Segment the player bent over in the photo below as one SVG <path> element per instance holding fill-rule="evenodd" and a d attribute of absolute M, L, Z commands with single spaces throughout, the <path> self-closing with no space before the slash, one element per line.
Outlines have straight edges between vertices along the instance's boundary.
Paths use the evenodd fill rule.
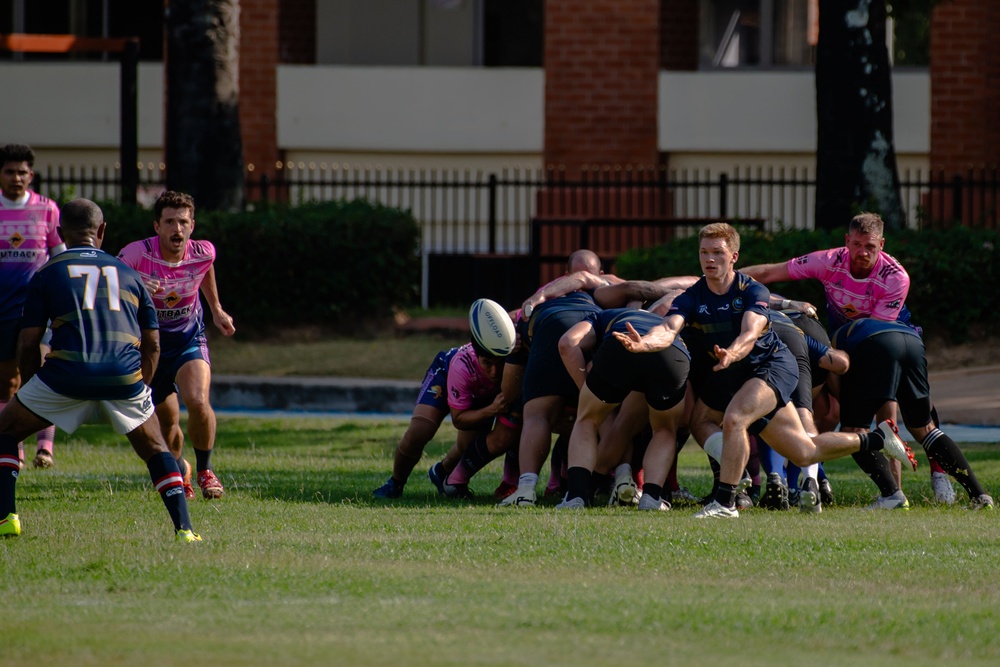
<path fill-rule="evenodd" d="M 156 311 L 139 274 L 100 249 L 106 228 L 100 208 L 90 200 L 76 199 L 63 207 L 60 234 L 69 248 L 43 266 L 30 281 L 22 322 L 18 358 L 21 376 L 26 381 L 0 414 L 0 518 L 0 535 L 20 535 L 22 526 L 15 505 L 15 490 L 19 467 L 16 443 L 25 436 L 53 423 L 70 434 L 83 423 L 98 417 L 111 424 L 117 433 L 125 434 L 137 454 L 146 462 L 151 478 L 170 515 L 179 542 L 202 541 L 192 529 L 180 470 L 156 423 L 149 383 L 160 352 Z M 53 322 L 52 353 L 42 366 L 39 345 L 49 320 Z"/>
<path fill-rule="evenodd" d="M 214 273 L 215 247 L 210 241 L 190 239 L 195 227 L 195 207 L 193 198 L 185 193 L 169 191 L 162 193 L 154 205 L 156 236 L 128 244 L 119 254 L 119 259 L 139 272 L 156 305 L 161 334 L 161 360 L 152 382 L 153 398 L 161 430 L 184 475 L 185 496 L 192 500 L 195 494 L 190 482 L 190 466 L 183 457 L 184 434 L 180 427 L 178 390 L 188 412 L 188 431 L 196 456 L 197 482 L 205 499 L 221 498 L 225 489 L 213 471 L 211 459 L 216 433 L 216 418 L 209 401 L 211 369 L 199 290 L 204 294 L 217 328 L 228 337 L 235 333 L 234 321 L 221 307 Z"/>
<path fill-rule="evenodd" d="M 831 338 L 835 346 L 846 351 L 853 358 L 851 369 L 841 379 L 841 421 L 843 430 L 863 430 L 883 405 L 894 400 L 898 402 L 903 421 L 909 431 L 922 445 L 928 457 L 961 484 L 969 495 L 972 509 L 992 509 L 995 503 L 979 482 L 958 445 L 936 425 L 933 419 L 924 346 L 922 339 L 913 328 L 897 322 L 887 322 L 868 318 L 857 320 L 838 329 Z M 872 505 L 871 509 L 908 509 L 909 503 L 899 487 L 885 487 Z"/>
<path fill-rule="evenodd" d="M 504 356 L 494 356 L 473 339 L 470 343 L 439 353 L 426 372 L 409 425 L 396 449 L 392 475 L 385 484 L 373 491 L 373 497 L 389 499 L 399 498 L 414 468 L 419 461 L 426 446 L 435 435 L 446 416 L 451 415 L 454 426 L 459 431 L 455 445 L 444 459 L 431 467 L 427 475 L 441 494 L 453 495 L 457 492 L 449 488 L 445 481 L 458 464 L 467 448 L 478 438 L 488 433 L 494 420 L 509 409 L 509 403 L 500 391 L 500 382 L 504 365 Z M 467 495 L 467 490 L 459 489 L 458 495 Z"/>
<path fill-rule="evenodd" d="M 598 460 L 598 430 L 614 409 L 633 395 L 644 398 L 652 431 L 652 438 L 646 452 L 645 481 L 638 509 L 667 510 L 671 505 L 662 498 L 664 484 L 675 453 L 678 427 L 684 415 L 684 404 L 690 361 L 688 351 L 679 338 L 662 350 L 639 355 L 630 355 L 613 335 L 614 331 L 627 332 L 627 323 L 637 331 L 646 331 L 662 322 L 661 317 L 642 310 L 622 308 L 601 311 L 569 329 L 560 339 L 559 351 L 568 371 L 580 387 L 578 410 L 569 443 L 568 489 L 564 501 L 555 507 L 559 509 L 582 508 L 589 504 L 593 493 L 591 478 Z M 604 441 L 631 442 L 632 428 L 619 436 L 614 427 L 623 428 L 616 419 Z M 586 353 L 596 347 L 591 372 L 586 374 Z"/>
<path fill-rule="evenodd" d="M 670 346 L 685 324 L 703 333 L 703 339 L 686 339 L 693 360 L 710 358 L 716 362 L 692 363 L 692 382 L 697 398 L 692 417 L 692 433 L 707 446 L 709 431 L 722 429 L 722 452 L 705 450 L 722 465 L 716 498 L 703 508 L 696 517 L 738 518 L 735 499 L 749 455 L 748 429 L 754 427 L 773 448 L 801 467 L 860 451 L 881 450 L 900 460 L 910 460 L 892 422 L 882 422 L 873 433 L 825 433 L 810 438 L 789 398 L 798 380 L 796 361 L 770 325 L 769 292 L 765 286 L 734 270 L 739 255 L 740 239 L 738 232 L 727 223 L 714 223 L 699 230 L 699 259 L 704 276 L 675 299 L 662 323 L 642 336 L 630 325 L 627 334 L 613 333 L 630 352 L 653 352 Z"/>

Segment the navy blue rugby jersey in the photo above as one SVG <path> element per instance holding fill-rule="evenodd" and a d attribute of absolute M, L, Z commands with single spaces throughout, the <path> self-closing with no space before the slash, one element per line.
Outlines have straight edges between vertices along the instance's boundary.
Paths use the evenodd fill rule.
<path fill-rule="evenodd" d="M 666 316 L 681 315 L 685 320 L 684 341 L 695 355 L 709 353 L 714 357 L 714 344 L 726 349 L 741 333 L 744 312 L 753 312 L 767 317 L 769 323 L 757 339 L 752 350 L 740 363 L 758 364 L 785 347 L 771 327 L 768 303 L 770 292 L 764 285 L 737 271 L 731 287 L 724 295 L 715 294 L 710 290 L 704 277 L 675 298 Z"/>
<path fill-rule="evenodd" d="M 849 353 L 865 340 L 873 336 L 890 332 L 896 332 L 920 338 L 920 334 L 909 325 L 900 321 L 894 322 L 863 318 L 851 322 L 841 327 L 834 332 L 831 338 L 833 347 Z"/>
<path fill-rule="evenodd" d="M 156 309 L 137 272 L 104 251 L 87 246 L 68 249 L 47 262 L 31 280 L 22 319 L 23 327 L 44 327 L 51 320 L 52 336 L 51 351 L 38 373 L 39 379 L 57 393 L 74 398 L 93 400 L 114 400 L 134 397 L 142 391 L 140 342 L 141 329 L 158 329 Z"/>
<path fill-rule="evenodd" d="M 813 368 L 817 368 L 819 361 L 829 350 L 829 346 L 807 334 L 804 330 L 797 325 L 796 321 L 780 311 L 771 310 L 771 323 L 772 327 L 778 327 L 783 326 L 794 330 L 804 337 L 808 350 L 810 363 Z"/>
<path fill-rule="evenodd" d="M 589 318 L 593 325 L 598 338 L 598 345 L 612 336 L 614 332 L 628 333 L 626 324 L 630 323 L 640 335 L 645 335 L 654 327 L 663 323 L 663 317 L 644 310 L 627 308 L 616 308 L 600 311 Z M 690 359 L 690 355 L 681 337 L 676 336 L 672 345 L 679 349 Z"/>
<path fill-rule="evenodd" d="M 535 308 L 524 331 L 529 342 L 537 329 L 551 319 L 565 316 L 570 313 L 579 315 L 578 321 L 582 321 L 589 314 L 600 312 L 600 307 L 595 303 L 591 293 L 584 291 L 577 291 L 555 298 L 547 300 Z"/>

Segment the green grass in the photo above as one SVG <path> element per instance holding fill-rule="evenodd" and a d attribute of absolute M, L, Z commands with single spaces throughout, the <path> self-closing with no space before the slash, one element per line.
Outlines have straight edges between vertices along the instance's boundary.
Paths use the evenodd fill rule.
<path fill-rule="evenodd" d="M 104 427 L 85 427 L 72 437 L 57 438 L 56 469 L 21 473 L 17 499 L 25 530 L 21 537 L 1 540 L 3 665 L 385 665 L 692 665 L 801 663 L 831 665 L 996 665 L 1000 659 L 1000 515 L 931 505 L 927 468 L 906 477 L 905 490 L 915 506 L 910 512 L 863 512 L 875 490 L 849 459 L 827 466 L 840 503 L 817 516 L 747 510 L 738 521 L 695 521 L 690 507 L 656 514 L 609 508 L 562 514 L 547 506 L 526 510 L 497 510 L 487 498 L 500 476 L 496 462 L 473 482 L 482 499 L 460 504 L 437 498 L 424 473 L 449 443 L 450 426 L 432 443 L 399 502 L 374 502 L 369 492 L 385 480 L 404 421 L 222 418 L 214 464 L 229 493 L 220 501 L 195 500 L 190 507 L 203 544 L 176 545 L 165 511 L 142 465 L 123 441 Z M 996 446 L 964 445 L 970 461 L 989 490 L 1000 487 L 1000 451 Z M 698 494 L 709 490 L 708 470 L 700 450 L 685 447 L 679 465 L 680 481 Z"/>

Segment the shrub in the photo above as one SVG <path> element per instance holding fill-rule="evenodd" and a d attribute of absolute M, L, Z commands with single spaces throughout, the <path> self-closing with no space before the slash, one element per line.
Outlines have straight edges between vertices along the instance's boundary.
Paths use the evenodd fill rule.
<path fill-rule="evenodd" d="M 420 271 L 418 224 L 409 213 L 360 200 L 304 204 L 296 207 L 272 206 L 262 210 L 237 213 L 197 211 L 194 238 L 211 240 L 217 248 L 216 276 L 223 305 L 239 325 L 266 334 L 283 327 L 320 326 L 343 330 L 390 316 L 392 307 L 413 305 L 417 300 Z M 102 204 L 108 225 L 104 248 L 115 254 L 127 243 L 153 235 L 153 214 L 149 209 Z"/>

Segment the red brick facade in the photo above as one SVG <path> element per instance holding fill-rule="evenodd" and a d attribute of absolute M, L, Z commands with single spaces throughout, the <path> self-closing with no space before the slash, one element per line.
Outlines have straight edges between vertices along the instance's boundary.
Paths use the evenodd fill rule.
<path fill-rule="evenodd" d="M 245 163 L 248 169 L 253 165 L 255 178 L 264 173 L 273 174 L 279 157 L 276 122 L 276 92 L 279 45 L 279 5 L 278 0 L 240 0 L 240 119 Z"/>
<path fill-rule="evenodd" d="M 994 0 L 944 0 L 935 6 L 932 15 L 931 38 L 931 140 L 930 163 L 933 170 L 943 170 L 946 174 L 965 173 L 969 168 L 996 167 L 1000 159 L 1000 40 L 996 37 L 1000 29 L 1000 17 Z"/>
<path fill-rule="evenodd" d="M 547 165 L 564 166 L 568 174 L 576 174 L 584 165 L 603 164 L 654 165 L 657 161 L 657 88 L 660 59 L 660 0 L 548 0 L 545 12 L 545 121 L 544 160 Z"/>

